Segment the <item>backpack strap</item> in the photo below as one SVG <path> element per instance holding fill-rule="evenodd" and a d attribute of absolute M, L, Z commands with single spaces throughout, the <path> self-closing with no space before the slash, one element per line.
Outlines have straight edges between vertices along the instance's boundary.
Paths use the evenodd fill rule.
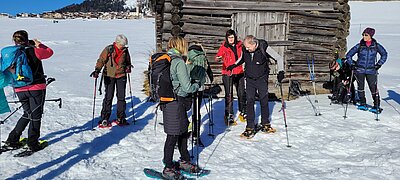
<path fill-rule="evenodd" d="M 107 64 L 110 59 L 112 58 L 112 54 L 114 51 L 114 45 L 112 44 L 107 47 L 108 48 L 108 52 L 105 64 Z M 113 67 L 113 63 L 111 60 L 111 67 Z"/>

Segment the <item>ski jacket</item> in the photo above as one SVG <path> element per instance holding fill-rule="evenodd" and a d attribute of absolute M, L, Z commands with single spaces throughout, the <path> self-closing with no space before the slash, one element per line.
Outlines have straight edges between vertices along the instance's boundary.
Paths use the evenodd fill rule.
<path fill-rule="evenodd" d="M 171 49 L 167 52 L 170 57 L 172 57 L 170 69 L 170 76 L 171 78 L 174 91 L 177 96 L 186 97 L 191 93 L 195 92 L 199 89 L 199 84 L 196 83 L 192 84 L 191 81 L 188 71 L 188 69 L 183 59 L 181 54 L 175 49 Z"/>
<path fill-rule="evenodd" d="M 375 69 L 375 65 L 382 65 L 386 62 L 387 58 L 387 52 L 383 46 L 378 43 L 375 39 L 372 39 L 372 44 L 368 47 L 367 48 L 366 43 L 363 39 L 358 44 L 351 48 L 349 52 L 346 54 L 346 58 L 348 62 L 349 65 L 355 64 L 356 68 L 356 72 L 360 74 L 376 74 L 377 70 Z M 358 55 L 357 60 L 354 64 L 353 59 L 351 58 L 356 54 Z M 378 52 L 380 54 L 380 58 L 381 59 L 377 60 L 377 56 Z"/>
<path fill-rule="evenodd" d="M 236 64 L 239 65 L 245 63 L 245 70 L 246 68 L 245 74 L 246 78 L 248 78 L 256 80 L 263 77 L 268 77 L 269 73 L 269 64 L 270 60 L 269 59 L 269 55 L 265 52 L 261 52 L 264 51 L 268 48 L 268 43 L 264 40 L 260 40 L 258 41 L 259 43 L 257 49 L 253 52 L 251 53 L 247 50 L 243 48 L 243 54 L 242 59 Z"/>
<path fill-rule="evenodd" d="M 202 87 L 204 84 L 206 80 L 207 73 L 206 72 L 208 67 L 207 62 L 207 57 L 206 57 L 204 52 L 200 49 L 193 49 L 189 50 L 188 55 L 188 60 L 186 60 L 190 63 L 187 63 L 188 72 L 189 72 L 191 80 L 194 81 L 192 80 L 199 82 L 200 86 Z"/>
<path fill-rule="evenodd" d="M 238 59 L 238 58 L 242 56 L 242 42 L 240 41 L 234 46 L 229 45 L 225 40 L 220 47 L 216 55 L 216 57 L 222 56 L 223 65 L 222 68 L 222 74 L 225 75 L 230 75 L 231 72 L 226 69 L 229 66 L 235 63 Z M 232 75 L 233 74 L 242 74 L 244 73 L 243 66 L 241 65 L 233 69 Z M 232 49 L 232 48 L 236 48 L 237 56 L 235 56 L 235 54 Z"/>
<path fill-rule="evenodd" d="M 51 57 L 54 53 L 52 49 L 43 44 L 39 44 L 39 46 L 38 47 L 30 46 L 26 46 L 25 52 L 29 61 L 28 62 L 29 65 L 32 70 L 33 78 L 33 82 L 29 85 L 23 87 L 15 88 L 15 92 L 22 92 L 27 91 L 42 90 L 46 89 L 46 81 L 43 66 L 41 60 L 47 59 Z"/>
<path fill-rule="evenodd" d="M 130 67 L 131 65 L 131 60 L 129 52 L 127 47 L 124 47 L 124 48 L 120 50 L 116 50 L 115 43 L 113 44 L 105 47 L 101 53 L 98 59 L 95 68 L 99 73 L 104 66 L 103 73 L 103 75 L 106 76 L 114 78 L 118 78 L 126 76 L 126 69 Z M 122 50 L 121 54 L 117 52 L 121 51 Z"/>

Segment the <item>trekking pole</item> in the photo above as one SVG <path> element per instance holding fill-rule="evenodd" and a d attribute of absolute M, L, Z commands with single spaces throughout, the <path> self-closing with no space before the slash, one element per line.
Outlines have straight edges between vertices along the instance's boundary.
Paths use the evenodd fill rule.
<path fill-rule="evenodd" d="M 317 104 L 318 102 L 316 95 L 315 78 L 314 65 L 314 61 L 313 56 L 311 57 L 312 61 L 312 65 L 311 66 L 310 60 L 308 54 L 306 57 L 309 71 L 310 73 L 310 79 L 312 83 L 314 92 L 314 103 L 316 103 Z M 310 98 L 310 96 L 309 98 L 307 94 L 308 99 L 312 106 L 315 114 L 315 116 L 321 115 L 319 111 L 318 105 L 316 105 L 315 106 L 312 102 Z"/>
<path fill-rule="evenodd" d="M 23 101 L 21 105 L 18 107 L 5 118 L 4 120 L 0 121 L 0 125 L 5 123 L 8 119 L 20 109 L 27 103 L 27 101 Z"/>
<path fill-rule="evenodd" d="M 376 97 L 374 98 L 378 98 L 376 100 L 378 105 L 377 107 L 377 111 L 375 115 L 375 119 L 376 121 L 380 121 L 379 116 L 381 110 L 380 109 L 380 99 L 378 87 L 378 74 L 379 74 L 377 71 L 376 76 L 376 85 L 375 83 L 376 87 L 375 85 L 376 89 L 376 93 L 375 95 Z"/>
<path fill-rule="evenodd" d="M 93 103 L 92 118 L 92 130 L 94 130 L 94 126 L 95 114 L 95 108 L 96 96 L 97 82 L 97 78 L 95 78 L 94 81 L 94 90 Z"/>
<path fill-rule="evenodd" d="M 314 97 L 318 113 L 318 114 L 315 115 L 317 116 L 321 115 L 320 111 L 319 104 L 317 97 L 316 89 L 315 74 L 315 65 L 314 60 L 315 62 L 315 57 L 316 56 L 312 55 L 312 66 L 313 82 L 312 80 L 314 92 Z"/>
<path fill-rule="evenodd" d="M 136 124 L 136 120 L 134 110 L 133 100 L 132 91 L 130 77 L 129 73 L 128 75 L 128 80 L 130 92 L 131 102 L 132 116 L 132 121 L 134 125 Z"/>
<path fill-rule="evenodd" d="M 211 92 L 208 94 L 208 98 L 209 98 L 207 103 L 206 103 L 204 98 L 203 101 L 203 102 L 205 105 L 209 120 L 208 127 L 208 136 L 210 136 L 214 137 L 213 133 L 212 132 L 214 131 L 211 131 L 213 128 L 214 123 L 213 122 L 212 115 L 209 113 L 212 113 L 211 104 L 212 99 L 210 94 Z"/>
<path fill-rule="evenodd" d="M 289 145 L 289 139 L 287 125 L 286 117 L 285 106 L 284 98 L 283 96 L 282 83 L 279 83 L 281 96 L 282 109 L 284 120 L 286 133 L 287 139 L 287 147 L 291 147 L 291 145 Z"/>
<path fill-rule="evenodd" d="M 229 76 L 228 85 L 229 85 L 228 104 L 228 116 L 227 120 L 226 118 L 228 127 L 227 131 L 231 131 L 230 117 L 233 117 L 233 114 L 231 113 L 233 110 L 233 80 L 232 76 L 233 70 L 232 70 Z"/>
<path fill-rule="evenodd" d="M 196 129 L 196 137 L 197 135 L 196 148 L 197 157 L 196 160 L 196 165 L 199 166 L 199 154 L 200 138 L 200 121 L 201 123 L 200 114 L 200 107 L 202 107 L 198 104 L 200 103 L 201 105 L 201 101 L 199 101 L 199 94 L 200 93 L 196 92 L 195 102 L 196 104 L 197 112 L 195 116 L 196 116 L 196 121 L 197 119 L 196 124 L 197 124 Z M 196 175 L 199 176 L 199 174 Z"/>
<path fill-rule="evenodd" d="M 192 120 L 191 124 L 192 122 L 191 131 L 191 157 L 190 155 L 191 161 L 193 161 L 194 155 L 194 133 L 193 135 L 194 131 L 194 125 L 196 116 L 197 112 L 196 114 L 197 109 L 196 106 L 197 106 L 196 99 L 196 94 L 198 92 L 194 92 L 192 98 L 193 99 L 192 108 L 193 109 L 192 112 Z"/>
<path fill-rule="evenodd" d="M 352 80 L 353 82 L 353 78 L 354 72 L 355 71 L 351 70 L 351 74 L 349 87 L 347 91 L 347 96 L 349 96 L 351 91 L 351 87 L 353 83 Z M 344 117 L 345 120 L 347 117 L 348 103 L 349 105 L 350 101 L 348 102 L 347 103 L 345 107 L 345 112 L 343 117 Z"/>

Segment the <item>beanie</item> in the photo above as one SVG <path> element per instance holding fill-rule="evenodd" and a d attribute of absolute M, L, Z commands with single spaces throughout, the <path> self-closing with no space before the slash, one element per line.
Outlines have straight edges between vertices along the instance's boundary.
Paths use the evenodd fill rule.
<path fill-rule="evenodd" d="M 372 38 L 375 33 L 375 29 L 368 27 L 363 31 L 363 35 L 365 33 L 370 35 L 371 37 Z"/>

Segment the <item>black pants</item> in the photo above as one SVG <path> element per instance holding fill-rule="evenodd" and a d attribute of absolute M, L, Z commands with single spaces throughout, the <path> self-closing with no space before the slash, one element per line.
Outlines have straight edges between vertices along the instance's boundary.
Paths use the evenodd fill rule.
<path fill-rule="evenodd" d="M 355 89 L 354 84 L 355 78 L 353 78 L 351 83 L 345 85 L 339 78 L 338 81 L 340 83 L 335 84 L 333 94 L 334 99 L 331 100 L 336 100 L 340 103 L 346 103 L 350 100 L 354 103 L 355 99 Z M 351 96 L 349 97 L 347 97 L 348 91 L 349 89 L 348 88 L 350 87 L 350 90 Z M 351 98 L 349 99 L 347 98 Z"/>
<path fill-rule="evenodd" d="M 101 120 L 109 120 L 109 119 L 111 115 L 113 96 L 114 98 L 115 86 L 117 91 L 116 93 L 117 99 L 117 117 L 120 118 L 125 118 L 126 116 L 125 112 L 126 108 L 126 103 L 125 98 L 126 92 L 126 83 L 127 79 L 126 76 L 119 78 L 113 78 L 105 76 L 104 75 L 105 95 L 103 101 L 101 115 Z"/>
<path fill-rule="evenodd" d="M 172 168 L 173 166 L 173 160 L 174 148 L 177 143 L 178 143 L 178 148 L 181 156 L 181 160 L 187 161 L 190 162 L 190 157 L 189 153 L 187 149 L 188 133 L 185 133 L 181 135 L 167 135 L 167 136 L 164 147 L 164 158 L 163 160 L 166 165 L 167 168 Z"/>
<path fill-rule="evenodd" d="M 377 86 L 377 75 L 375 74 L 356 74 L 356 78 L 358 86 L 358 89 L 357 89 L 361 105 L 365 105 L 366 104 L 365 89 L 364 91 L 365 84 L 365 80 L 366 80 L 370 90 L 374 104 L 375 107 L 379 107 L 380 105 L 380 98 Z"/>
<path fill-rule="evenodd" d="M 256 92 L 258 91 L 260 104 L 261 106 L 261 125 L 270 124 L 269 114 L 268 95 L 268 77 L 263 77 L 256 79 L 246 78 L 246 85 L 247 113 L 247 124 L 246 128 L 250 128 L 254 129 L 255 127 L 255 110 L 254 108 Z"/>
<path fill-rule="evenodd" d="M 233 111 L 233 94 L 231 97 L 230 93 L 233 92 L 230 88 L 230 79 L 232 79 L 232 87 L 235 86 L 239 103 L 239 111 L 245 113 L 246 113 L 246 98 L 245 83 L 244 74 L 238 74 L 236 75 L 232 75 L 231 77 L 227 75 L 223 75 L 222 79 L 223 81 L 225 92 L 225 116 L 229 115 L 230 114 L 234 114 Z"/>
<path fill-rule="evenodd" d="M 201 119 L 201 115 L 200 111 L 202 102 L 203 91 L 199 91 L 195 93 L 194 92 L 193 99 L 193 108 L 192 113 L 193 111 L 192 118 L 192 123 L 193 127 L 192 136 L 197 137 L 201 136 L 200 135 L 199 132 L 200 134 Z"/>
<path fill-rule="evenodd" d="M 7 140 L 9 142 L 14 142 L 12 143 L 18 142 L 22 133 L 29 123 L 28 135 L 28 139 L 27 143 L 29 147 L 38 146 L 38 140 L 40 136 L 41 118 L 42 118 L 43 110 L 45 99 L 46 90 L 37 90 L 35 91 L 17 92 L 17 95 L 23 106 L 24 113 L 17 123 L 14 129 L 10 133 Z"/>

